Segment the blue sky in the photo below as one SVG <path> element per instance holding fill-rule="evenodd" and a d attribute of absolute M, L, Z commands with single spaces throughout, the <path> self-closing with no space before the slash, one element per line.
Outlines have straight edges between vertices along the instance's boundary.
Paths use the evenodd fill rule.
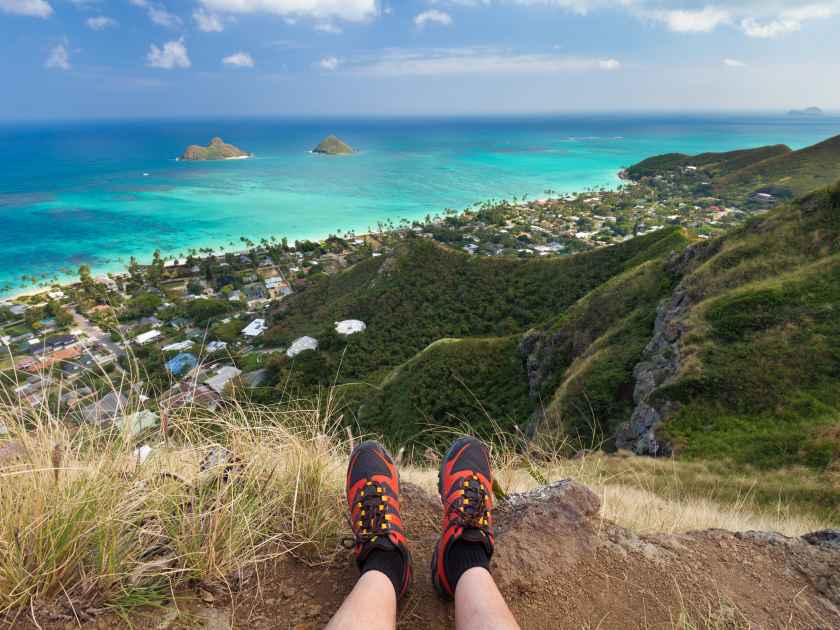
<path fill-rule="evenodd" d="M 840 84 L 835 80 L 840 66 L 840 0 L 701 0 L 0 0 L 0 67 L 6 92 L 0 100 L 0 119 L 134 117 L 205 115 L 477 114 L 535 112 L 765 110 L 815 105 L 840 110 Z"/>

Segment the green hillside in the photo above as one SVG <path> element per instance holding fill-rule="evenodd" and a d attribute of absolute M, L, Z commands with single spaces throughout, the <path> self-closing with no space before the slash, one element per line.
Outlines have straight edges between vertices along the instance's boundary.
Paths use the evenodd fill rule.
<path fill-rule="evenodd" d="M 786 153 L 724 173 L 722 178 L 715 183 L 720 190 L 735 190 L 745 193 L 750 193 L 762 188 L 775 188 L 785 191 L 791 196 L 800 196 L 832 184 L 840 178 L 840 136 L 836 136 L 825 141 L 798 151 Z"/>
<path fill-rule="evenodd" d="M 475 258 L 424 239 L 406 239 L 391 252 L 319 281 L 285 303 L 265 341 L 270 345 L 284 344 L 305 333 L 321 341 L 319 351 L 271 361 L 276 389 L 305 393 L 334 384 L 340 385 L 351 419 L 363 430 L 418 449 L 447 441 L 440 429 L 468 423 L 480 434 L 489 435 L 497 428 L 568 440 L 571 449 L 601 445 L 705 459 L 723 459 L 770 467 L 800 464 L 822 469 L 840 460 L 840 185 L 784 206 L 717 239 L 692 244 L 679 229 L 664 230 L 588 253 L 554 259 Z M 366 332 L 345 338 L 333 333 L 333 322 L 351 318 L 367 322 Z"/>
<path fill-rule="evenodd" d="M 321 340 L 325 370 L 320 383 L 365 381 L 378 384 L 390 371 L 441 338 L 502 337 L 524 332 L 538 323 L 552 320 L 591 290 L 625 270 L 684 245 L 686 239 L 678 229 L 663 230 L 613 247 L 578 255 L 556 258 L 476 258 L 423 239 L 407 239 L 388 255 L 369 259 L 339 274 L 321 279 L 314 287 L 293 296 L 283 304 L 283 310 L 275 314 L 275 325 L 266 336 L 266 343 L 283 345 L 302 335 L 309 334 Z M 333 331 L 334 322 L 344 319 L 360 319 L 367 324 L 366 332 L 340 339 Z M 279 367 L 294 383 L 294 362 Z M 305 385 L 312 386 L 316 381 L 307 376 Z M 315 361 L 308 356 L 300 361 Z"/>
<path fill-rule="evenodd" d="M 773 145 L 758 148 L 718 153 L 711 152 L 692 156 L 680 153 L 672 153 L 651 157 L 630 167 L 626 171 L 627 176 L 633 179 L 656 176 L 665 172 L 692 166 L 702 168 L 712 174 L 728 174 L 737 170 L 768 159 L 788 154 L 793 151 L 785 145 Z"/>
<path fill-rule="evenodd" d="M 675 292 L 683 303 L 667 326 L 681 333 L 670 349 L 679 355 L 679 370 L 652 394 L 652 405 L 667 410 L 659 433 L 680 455 L 701 458 L 730 458 L 739 462 L 769 466 L 804 464 L 823 469 L 840 459 L 840 185 L 818 192 L 734 231 L 721 239 L 696 246 L 682 264 L 683 278 Z"/>
<path fill-rule="evenodd" d="M 840 135 L 817 144 L 794 152 L 784 144 L 723 153 L 708 153 L 692 156 L 676 153 L 652 157 L 628 168 L 624 175 L 633 180 L 666 175 L 683 179 L 696 185 L 701 181 L 711 183 L 710 191 L 732 202 L 743 202 L 756 192 L 768 192 L 779 198 L 792 199 L 830 185 L 840 178 Z M 697 171 L 686 171 L 686 167 L 695 167 Z"/>

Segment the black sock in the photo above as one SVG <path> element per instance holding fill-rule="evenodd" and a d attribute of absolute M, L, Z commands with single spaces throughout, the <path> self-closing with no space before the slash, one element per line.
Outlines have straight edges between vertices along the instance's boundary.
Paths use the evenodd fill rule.
<path fill-rule="evenodd" d="M 404 567 L 405 560 L 402 554 L 395 549 L 393 550 L 373 549 L 365 560 L 361 573 L 363 574 L 368 571 L 375 570 L 382 572 L 389 578 L 393 585 L 398 597 L 402 589 L 403 584 L 405 565 Z"/>
<path fill-rule="evenodd" d="M 445 567 L 448 581 L 454 593 L 458 581 L 467 570 L 478 567 L 481 567 L 489 570 L 489 565 L 490 557 L 483 543 L 479 542 L 473 542 L 459 539 L 452 546 L 447 554 Z"/>

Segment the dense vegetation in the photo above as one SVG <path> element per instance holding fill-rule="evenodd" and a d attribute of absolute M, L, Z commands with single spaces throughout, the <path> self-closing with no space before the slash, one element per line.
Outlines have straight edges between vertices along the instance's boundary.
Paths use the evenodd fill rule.
<path fill-rule="evenodd" d="M 711 243 L 693 263 L 682 283 L 697 303 L 683 321 L 688 329 L 683 338 L 684 365 L 676 382 L 658 392 L 658 397 L 680 403 L 680 409 L 666 424 L 663 431 L 683 455 L 701 458 L 726 458 L 763 466 L 802 464 L 826 469 L 840 458 L 840 312 L 840 185 L 790 205 L 762 220 L 752 222 L 716 243 Z"/>
<path fill-rule="evenodd" d="M 724 175 L 771 158 L 791 153 L 791 149 L 784 145 L 773 145 L 764 147 L 720 153 L 706 153 L 693 156 L 680 153 L 672 153 L 652 157 L 636 164 L 627 169 L 627 175 L 633 179 L 655 176 L 664 172 L 684 168 L 688 166 L 702 167 L 712 173 Z"/>
<path fill-rule="evenodd" d="M 389 254 L 368 260 L 295 295 L 276 316 L 267 343 L 288 343 L 301 334 L 311 334 L 321 341 L 320 351 L 270 361 L 276 391 L 306 391 L 341 383 L 354 420 L 362 430 L 386 435 L 392 442 L 422 447 L 447 440 L 438 430 L 468 422 L 482 434 L 501 429 L 567 436 L 574 448 L 601 444 L 610 449 L 616 432 L 634 411 L 634 371 L 652 334 L 658 306 L 678 285 L 693 301 L 682 320 L 680 373 L 654 395 L 677 406 L 660 431 L 680 455 L 695 458 L 727 459 L 761 466 L 806 465 L 822 470 L 838 460 L 840 345 L 840 254 L 840 186 L 803 199 L 744 226 L 721 239 L 696 243 L 682 264 L 673 257 L 690 242 L 680 230 L 664 230 L 608 249 L 557 259 L 500 259 L 471 257 L 422 239 L 409 239 Z M 367 332 L 345 338 L 333 333 L 333 322 L 349 317 L 368 323 Z M 731 160 L 747 160 L 744 152 Z"/>
<path fill-rule="evenodd" d="M 377 383 L 393 368 L 405 362 L 433 342 L 443 338 L 502 336 L 520 333 L 537 324 L 551 320 L 593 289 L 628 267 L 660 255 L 673 241 L 676 230 L 665 230 L 616 246 L 581 255 L 560 258 L 504 259 L 479 258 L 445 248 L 425 239 L 411 239 L 403 243 L 390 255 L 367 260 L 343 273 L 322 279 L 315 287 L 293 296 L 276 317 L 276 324 L 266 336 L 266 343 L 288 343 L 300 335 L 309 334 L 321 340 L 330 338 L 334 322 L 351 318 L 366 321 L 368 328 L 365 333 L 338 340 L 334 352 L 341 355 L 341 373 L 329 375 L 341 382 L 360 380 Z"/>
<path fill-rule="evenodd" d="M 722 153 L 708 153 L 692 156 L 676 153 L 652 157 L 628 168 L 626 174 L 631 179 L 637 180 L 681 171 L 690 166 L 696 167 L 703 177 L 711 183 L 710 192 L 730 200 L 743 201 L 756 192 L 767 192 L 782 199 L 791 199 L 830 185 L 840 178 L 840 135 L 817 144 L 794 152 L 784 144 Z"/>

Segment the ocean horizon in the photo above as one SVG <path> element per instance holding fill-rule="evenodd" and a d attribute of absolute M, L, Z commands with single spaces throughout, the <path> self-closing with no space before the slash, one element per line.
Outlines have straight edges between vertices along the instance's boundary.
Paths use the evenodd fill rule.
<path fill-rule="evenodd" d="M 4 157 L 0 174 L 0 296 L 31 290 L 41 283 L 72 281 L 80 264 L 89 264 L 96 274 L 122 270 L 132 256 L 147 262 L 155 250 L 180 258 L 192 249 L 225 247 L 227 251 L 243 249 L 241 238 L 322 238 L 332 233 L 375 229 L 379 222 L 417 219 L 491 199 L 531 198 L 619 185 L 618 171 L 649 156 L 670 152 L 697 153 L 782 144 L 798 149 L 840 133 L 840 115 L 805 118 L 782 115 L 740 113 L 699 115 L 662 114 L 389 118 L 244 118 L 0 123 L 0 148 Z M 189 144 L 206 145 L 214 135 L 255 154 L 253 159 L 216 162 L 180 162 L 175 160 Z M 332 132 L 360 151 L 354 156 L 332 157 L 311 154 L 311 149 Z"/>

